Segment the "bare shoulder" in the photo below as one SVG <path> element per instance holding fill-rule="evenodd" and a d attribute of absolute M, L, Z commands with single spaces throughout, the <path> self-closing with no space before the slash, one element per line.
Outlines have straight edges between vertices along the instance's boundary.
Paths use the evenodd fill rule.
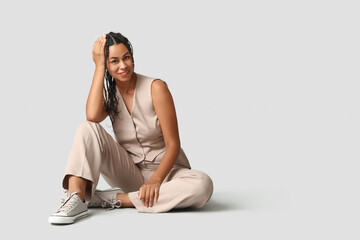
<path fill-rule="evenodd" d="M 156 79 L 152 82 L 151 89 L 151 93 L 153 97 L 155 97 L 163 95 L 169 95 L 170 93 L 170 92 L 167 86 L 166 82 L 160 79 Z"/>
<path fill-rule="evenodd" d="M 156 92 L 156 90 L 167 89 L 167 85 L 166 82 L 160 79 L 156 79 L 154 80 L 153 80 L 151 88 L 151 90 L 155 90 Z"/>

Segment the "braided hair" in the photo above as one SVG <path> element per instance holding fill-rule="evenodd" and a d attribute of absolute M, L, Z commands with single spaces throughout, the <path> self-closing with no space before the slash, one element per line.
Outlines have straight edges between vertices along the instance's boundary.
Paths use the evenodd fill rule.
<path fill-rule="evenodd" d="M 105 96 L 106 96 L 104 100 L 105 101 L 105 105 L 106 111 L 109 115 L 112 123 L 114 122 L 119 113 L 117 110 L 118 104 L 118 99 L 116 95 L 116 81 L 110 74 L 107 69 L 107 61 L 109 54 L 109 48 L 110 46 L 118 44 L 123 43 L 129 51 L 130 52 L 133 64 L 135 66 L 134 62 L 133 53 L 133 49 L 131 44 L 129 40 L 124 36 L 120 33 L 109 32 L 106 36 L 105 51 L 105 82 L 104 86 Z"/>

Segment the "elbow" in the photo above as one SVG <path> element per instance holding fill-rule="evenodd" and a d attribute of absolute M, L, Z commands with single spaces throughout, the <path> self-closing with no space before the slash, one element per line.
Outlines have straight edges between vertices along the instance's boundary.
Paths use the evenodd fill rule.
<path fill-rule="evenodd" d="M 91 113 L 91 111 L 87 106 L 86 109 L 86 120 L 88 121 L 95 122 L 96 119 L 93 113 Z"/>
<path fill-rule="evenodd" d="M 97 113 L 94 109 L 88 108 L 86 108 L 86 120 L 89 121 L 93 122 L 98 123 L 102 121 L 101 116 L 101 114 Z"/>
<path fill-rule="evenodd" d="M 95 117 L 91 115 L 87 114 L 86 115 L 86 120 L 89 121 L 97 123 L 101 122 L 98 120 L 100 119 L 98 119 Z"/>
<path fill-rule="evenodd" d="M 92 122 L 96 123 L 100 123 L 100 122 L 94 119 L 90 118 L 86 118 L 86 120 Z"/>

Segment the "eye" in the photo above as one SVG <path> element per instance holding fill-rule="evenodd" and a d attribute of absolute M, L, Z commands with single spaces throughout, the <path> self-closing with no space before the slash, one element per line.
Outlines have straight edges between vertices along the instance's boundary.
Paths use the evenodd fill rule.
<path fill-rule="evenodd" d="M 127 54 L 124 58 L 125 60 L 129 58 L 129 56 Z"/>
<path fill-rule="evenodd" d="M 117 63 L 118 61 L 119 60 L 114 60 L 110 63 Z"/>

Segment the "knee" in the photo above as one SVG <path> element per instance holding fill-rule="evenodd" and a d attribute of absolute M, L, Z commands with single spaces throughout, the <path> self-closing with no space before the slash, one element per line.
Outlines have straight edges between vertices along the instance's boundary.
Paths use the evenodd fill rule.
<path fill-rule="evenodd" d="M 90 127 L 98 126 L 100 125 L 101 127 L 100 123 L 89 121 L 87 120 L 83 122 L 79 125 L 79 128 L 86 128 L 88 129 Z"/>
<path fill-rule="evenodd" d="M 211 178 L 205 173 L 204 172 L 196 171 L 196 184 L 194 184 L 192 190 L 191 188 L 192 193 L 197 200 L 197 203 L 195 207 L 202 207 L 209 200 L 213 193 L 213 182 Z"/>
<path fill-rule="evenodd" d="M 93 130 L 98 128 L 97 124 L 98 125 L 102 126 L 98 123 L 89 121 L 85 121 L 83 122 L 78 126 L 77 131 L 76 131 L 78 135 L 85 135 L 89 132 Z"/>

